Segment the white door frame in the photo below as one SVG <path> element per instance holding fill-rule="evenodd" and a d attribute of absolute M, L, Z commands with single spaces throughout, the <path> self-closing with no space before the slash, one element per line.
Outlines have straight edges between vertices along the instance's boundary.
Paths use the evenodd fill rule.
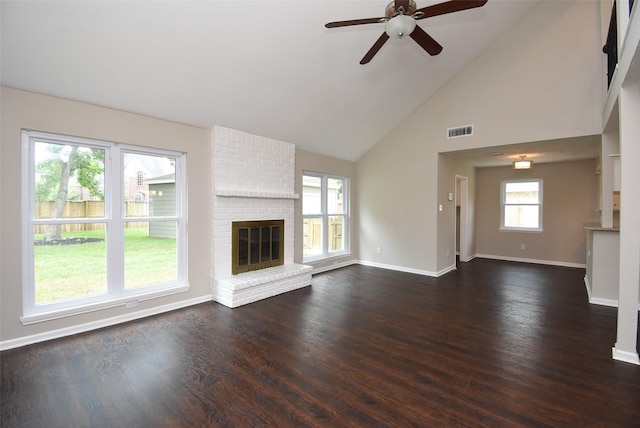
<path fill-rule="evenodd" d="M 455 200 L 456 205 L 459 199 L 460 203 L 460 244 L 459 257 L 460 261 L 465 262 L 469 260 L 468 237 L 467 214 L 468 192 L 468 177 L 457 175 L 455 177 L 455 187 L 456 191 Z M 455 248 L 457 239 L 455 227 L 457 223 L 457 218 L 454 224 L 454 248 Z M 458 196 L 458 188 L 460 193 Z M 457 217 L 457 210 L 455 210 L 456 214 Z"/>

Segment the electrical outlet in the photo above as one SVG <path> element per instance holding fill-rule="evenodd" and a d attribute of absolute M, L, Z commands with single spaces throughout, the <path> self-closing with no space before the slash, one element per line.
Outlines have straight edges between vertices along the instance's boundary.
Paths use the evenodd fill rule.
<path fill-rule="evenodd" d="M 376 249 L 376 253 L 379 254 L 381 253 L 381 248 L 379 245 Z"/>
<path fill-rule="evenodd" d="M 137 306 L 138 305 L 138 301 L 136 300 L 128 302 L 125 305 L 126 308 L 132 308 Z"/>

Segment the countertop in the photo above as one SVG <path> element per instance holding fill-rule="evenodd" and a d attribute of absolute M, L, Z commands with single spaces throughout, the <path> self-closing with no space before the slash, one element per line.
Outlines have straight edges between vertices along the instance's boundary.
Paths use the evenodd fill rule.
<path fill-rule="evenodd" d="M 602 227 L 600 223 L 594 222 L 588 222 L 583 224 L 583 229 L 585 230 L 598 231 L 619 232 L 619 227 L 612 227 L 608 228 Z"/>

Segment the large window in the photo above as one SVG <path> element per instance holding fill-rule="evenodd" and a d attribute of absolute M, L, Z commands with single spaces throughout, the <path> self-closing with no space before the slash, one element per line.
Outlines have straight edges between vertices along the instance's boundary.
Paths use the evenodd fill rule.
<path fill-rule="evenodd" d="M 186 270 L 186 236 L 184 175 L 185 169 L 185 155 L 180 153 L 129 146 L 106 142 L 23 130 L 23 199 L 24 313 L 23 322 L 27 323 L 118 305 L 136 306 L 138 301 L 187 289 Z"/>
<path fill-rule="evenodd" d="M 303 176 L 303 257 L 305 261 L 324 258 L 336 255 L 347 253 L 349 248 L 348 237 L 349 224 L 348 207 L 348 178 L 306 172 Z"/>
<path fill-rule="evenodd" d="M 542 231 L 542 220 L 543 188 L 541 179 L 534 180 L 509 180 L 501 182 L 501 230 L 534 231 Z"/>

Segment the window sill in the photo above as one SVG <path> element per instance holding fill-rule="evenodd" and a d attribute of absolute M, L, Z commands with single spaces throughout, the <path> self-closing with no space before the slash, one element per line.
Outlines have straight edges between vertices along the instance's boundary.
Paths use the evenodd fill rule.
<path fill-rule="evenodd" d="M 531 233 L 543 233 L 543 229 L 533 229 L 513 228 L 508 228 L 500 227 L 499 230 L 501 232 L 510 232 Z"/>
<path fill-rule="evenodd" d="M 27 325 L 50 321 L 67 317 L 123 306 L 131 305 L 130 308 L 136 307 L 139 302 L 167 296 L 188 291 L 191 287 L 187 284 L 168 289 L 126 296 L 94 303 L 75 306 L 75 307 L 35 313 L 21 317 L 20 320 L 23 325 Z"/>
<path fill-rule="evenodd" d="M 314 256 L 314 257 L 303 258 L 303 263 L 310 263 L 326 261 L 339 258 L 351 256 L 351 252 L 349 251 L 343 251 L 341 252 L 336 252 L 325 255 Z"/>

